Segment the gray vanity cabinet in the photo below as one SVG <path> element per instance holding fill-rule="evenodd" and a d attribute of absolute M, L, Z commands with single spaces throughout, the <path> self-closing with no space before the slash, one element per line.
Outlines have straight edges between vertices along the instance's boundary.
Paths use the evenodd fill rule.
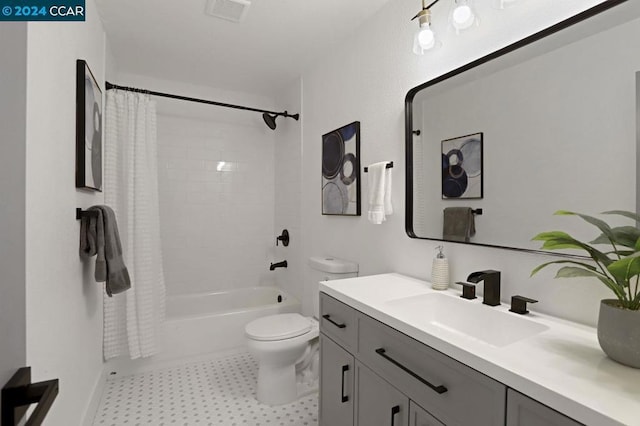
<path fill-rule="evenodd" d="M 507 396 L 507 426 L 580 426 L 581 424 L 570 418 L 516 391 L 509 389 Z"/>
<path fill-rule="evenodd" d="M 320 407 L 319 412 L 320 424 L 330 426 L 354 426 L 354 399 L 355 369 L 354 358 L 351 354 L 334 342 L 324 334 L 320 334 L 320 358 L 321 362 L 320 381 Z"/>
<path fill-rule="evenodd" d="M 321 292 L 320 354 L 321 358 L 320 387 L 320 426 L 443 426 L 505 426 L 505 420 L 507 388 L 502 384 L 410 337 Z"/>
<path fill-rule="evenodd" d="M 356 360 L 356 380 L 357 384 L 356 403 L 356 412 L 357 426 L 407 426 L 409 423 L 409 400 L 406 396 L 383 379 L 361 363 Z"/>

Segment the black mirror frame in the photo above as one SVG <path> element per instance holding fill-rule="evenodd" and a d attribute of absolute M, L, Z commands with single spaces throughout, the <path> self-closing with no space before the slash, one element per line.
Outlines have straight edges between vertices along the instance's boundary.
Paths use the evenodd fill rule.
<path fill-rule="evenodd" d="M 553 34 L 605 11 L 629 0 L 607 0 L 599 4 L 551 26 L 482 57 L 424 83 L 409 90 L 405 98 L 405 162 L 406 166 L 405 177 L 405 231 L 410 238 L 438 241 L 443 241 L 464 244 L 548 255 L 577 258 L 586 258 L 586 256 L 551 252 L 547 251 L 489 244 L 471 242 L 467 243 L 426 237 L 418 237 L 413 230 L 413 137 L 414 133 L 413 124 L 413 99 L 419 91 L 467 71 Z"/>

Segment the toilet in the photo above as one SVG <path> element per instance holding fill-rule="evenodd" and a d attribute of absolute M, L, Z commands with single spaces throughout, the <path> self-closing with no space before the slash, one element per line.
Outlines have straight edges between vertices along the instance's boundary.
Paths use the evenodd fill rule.
<path fill-rule="evenodd" d="M 313 317 L 305 317 L 296 313 L 277 314 L 259 318 L 247 324 L 245 330 L 249 352 L 257 359 L 259 369 L 258 373 L 256 397 L 259 402 L 270 405 L 279 405 L 288 403 L 316 390 L 318 386 L 319 364 L 319 281 L 356 277 L 358 272 L 358 264 L 331 257 L 311 257 L 308 262 L 311 269 L 308 285 L 312 293 Z"/>

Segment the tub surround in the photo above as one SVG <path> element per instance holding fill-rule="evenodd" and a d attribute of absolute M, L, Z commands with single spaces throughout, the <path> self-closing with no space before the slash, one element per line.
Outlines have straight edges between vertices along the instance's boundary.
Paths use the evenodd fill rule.
<path fill-rule="evenodd" d="M 460 298 L 460 289 L 452 289 L 437 292 L 431 289 L 431 283 L 393 273 L 319 283 L 321 291 L 480 372 L 580 422 L 590 425 L 640 425 L 637 413 L 640 408 L 640 370 L 623 366 L 607 358 L 598 345 L 596 329 L 534 312 L 527 315 L 526 319 L 548 329 L 539 333 L 499 347 L 465 336 L 417 323 L 386 302 L 402 298 L 437 293 L 447 297 Z M 522 319 L 520 315 L 508 312 L 509 304 L 504 302 L 501 306 L 474 306 L 478 308 L 498 310 Z M 465 302 L 482 305 L 481 298 Z"/>

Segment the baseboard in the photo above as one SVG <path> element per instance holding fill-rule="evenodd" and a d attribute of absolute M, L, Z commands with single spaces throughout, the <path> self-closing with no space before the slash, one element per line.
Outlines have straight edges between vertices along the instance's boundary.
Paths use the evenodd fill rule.
<path fill-rule="evenodd" d="M 98 377 L 94 386 L 90 401 L 86 408 L 82 418 L 82 426 L 92 426 L 104 391 L 107 379 L 109 373 L 106 368 L 106 364 L 103 364 L 102 370 Z"/>

